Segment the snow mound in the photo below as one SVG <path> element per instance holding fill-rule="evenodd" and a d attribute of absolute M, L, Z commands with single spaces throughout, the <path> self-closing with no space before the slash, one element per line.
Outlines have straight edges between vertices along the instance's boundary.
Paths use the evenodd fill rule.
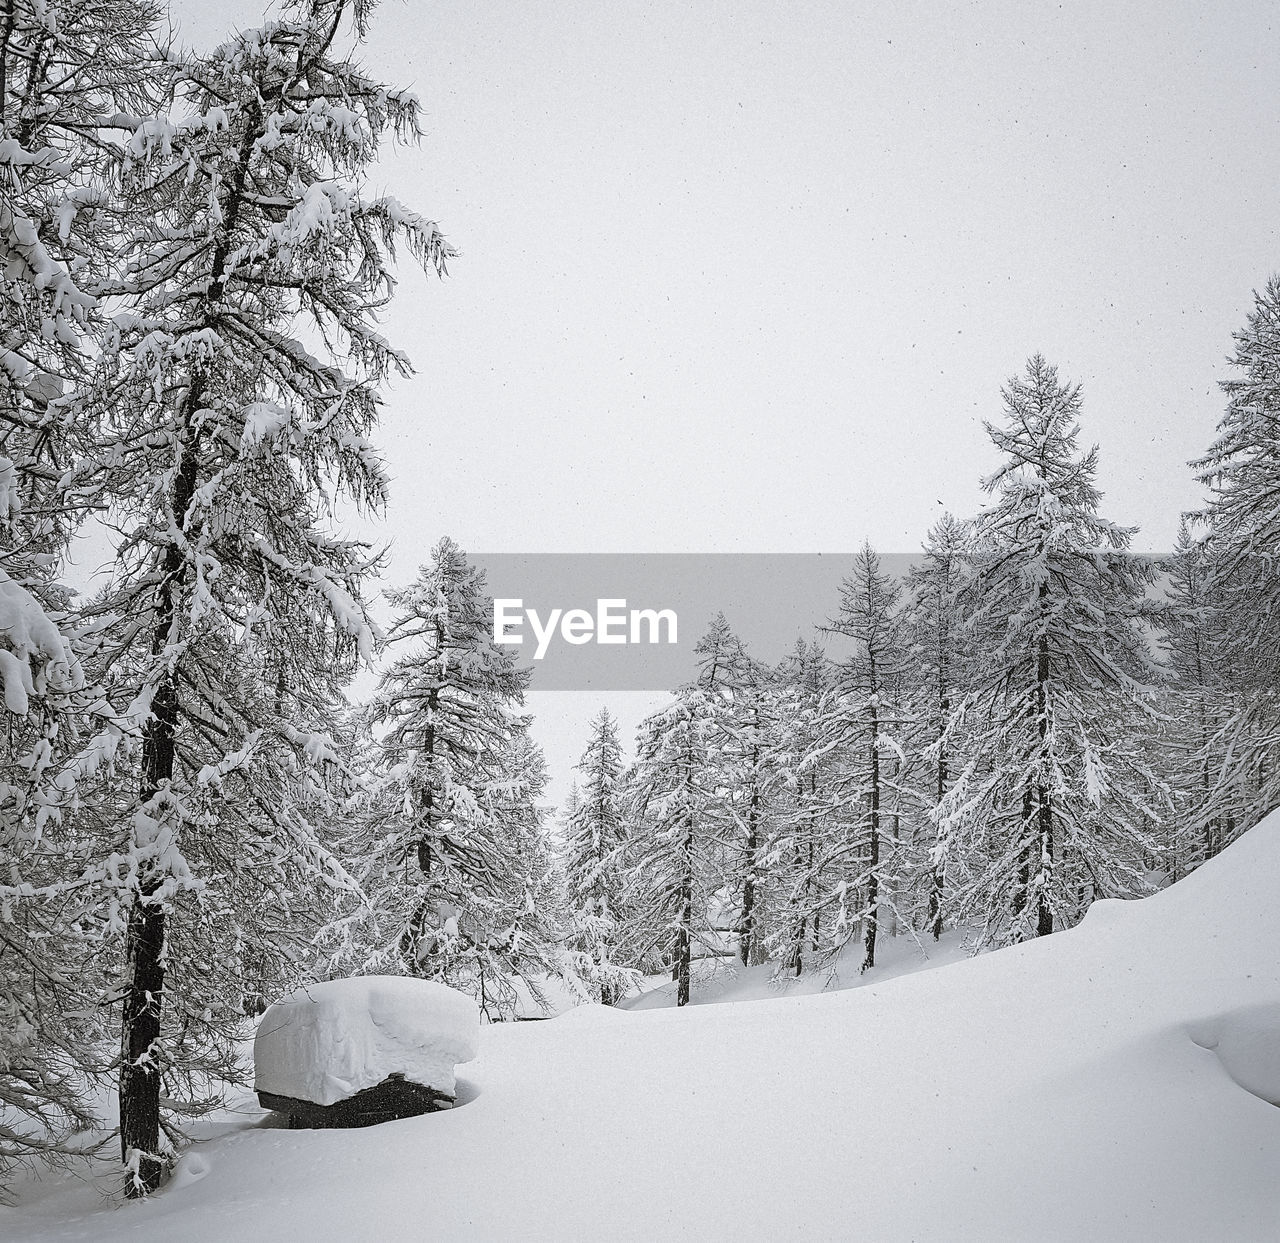
<path fill-rule="evenodd" d="M 471 998 L 439 983 L 407 977 L 365 976 L 308 985 L 269 1007 L 261 1019 L 254 1044 L 255 1090 L 328 1106 L 378 1084 L 392 1074 L 451 1095 L 455 1092 L 454 1066 L 477 1056 L 480 1019 L 478 1008 Z"/>
<path fill-rule="evenodd" d="M 1274 1105 L 1280 1105 L 1280 1004 L 1245 1007 L 1194 1025 L 1190 1032 L 1193 1042 L 1216 1055 L 1228 1075 L 1240 1088 Z"/>

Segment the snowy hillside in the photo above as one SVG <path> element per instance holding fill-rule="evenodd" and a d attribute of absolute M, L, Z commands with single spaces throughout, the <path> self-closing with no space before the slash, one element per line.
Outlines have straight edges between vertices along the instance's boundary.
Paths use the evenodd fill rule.
<path fill-rule="evenodd" d="M 52 1177 L 22 1186 L 18 1205 L 0 1211 L 0 1236 L 28 1240 L 449 1239 L 742 1238 L 1003 1239 L 1274 1239 L 1280 1214 L 1280 1111 L 1264 1097 L 1280 1102 L 1280 905 L 1273 899 L 1280 858 L 1280 813 L 1173 888 L 1140 903 L 1099 903 L 1077 929 L 990 955 L 852 990 L 768 1001 L 629 1013 L 588 1006 L 547 1022 L 485 1028 L 478 1060 L 463 1068 L 458 1109 L 361 1131 L 285 1132 L 247 1098 L 184 1158 L 171 1185 L 149 1202 L 104 1208 L 101 1191 L 80 1179 Z"/>

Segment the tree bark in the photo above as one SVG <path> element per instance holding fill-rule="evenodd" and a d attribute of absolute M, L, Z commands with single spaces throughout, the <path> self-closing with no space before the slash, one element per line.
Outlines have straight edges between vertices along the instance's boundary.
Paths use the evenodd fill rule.
<path fill-rule="evenodd" d="M 870 758 L 871 768 L 869 868 L 868 885 L 868 914 L 865 926 L 863 972 L 874 966 L 878 924 L 879 878 L 878 870 L 880 851 L 879 828 L 880 806 L 880 766 L 878 744 L 878 711 L 873 670 L 872 694 Z"/>
<path fill-rule="evenodd" d="M 122 1159 L 132 1171 L 126 1182 L 126 1197 L 148 1196 L 163 1180 L 165 1163 L 160 1154 L 160 1085 L 159 1044 L 165 975 L 164 959 L 166 920 L 164 909 L 153 900 L 162 880 L 154 871 L 143 878 L 128 917 L 122 1025 L 122 1060 L 118 1091 Z M 142 757 L 143 784 L 138 798 L 143 809 L 173 778 L 175 751 L 174 741 L 179 715 L 176 670 L 166 666 L 152 701 L 152 714 L 144 735 Z M 186 563 L 181 549 L 173 543 L 165 551 L 156 630 L 152 642 L 152 657 L 162 657 L 175 636 L 176 600 Z M 185 445 L 172 495 L 174 521 L 181 527 L 195 495 L 196 457 L 194 446 Z"/>

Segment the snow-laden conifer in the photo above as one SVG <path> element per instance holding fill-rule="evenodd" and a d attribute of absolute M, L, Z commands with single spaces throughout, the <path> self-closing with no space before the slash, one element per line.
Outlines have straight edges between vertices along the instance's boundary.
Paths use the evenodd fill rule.
<path fill-rule="evenodd" d="M 1215 440 L 1203 457 L 1193 463 L 1209 491 L 1204 532 L 1210 555 L 1205 589 L 1221 599 L 1224 609 L 1222 664 L 1248 689 L 1233 703 L 1224 705 L 1226 718 L 1214 737 L 1215 750 L 1223 757 L 1202 817 L 1218 824 L 1219 848 L 1280 803 L 1280 601 L 1280 577 L 1275 566 L 1280 548 L 1280 339 L 1280 277 L 1273 277 L 1256 297 L 1245 327 L 1236 333 L 1231 376 L 1222 384 L 1228 403 Z"/>
<path fill-rule="evenodd" d="M 986 427 L 1003 460 L 983 484 L 996 500 L 977 518 L 963 604 L 973 661 L 970 686 L 953 717 L 968 737 L 966 761 L 940 804 L 938 820 L 949 861 L 965 868 L 956 912 L 982 929 L 983 940 L 999 943 L 1043 935 L 1075 921 L 1094 897 L 1131 896 L 1147 889 L 1146 865 L 1157 856 L 1158 783 L 1144 764 L 1144 748 L 1135 726 L 1149 718 L 1155 669 L 1139 624 L 1150 569 L 1128 549 L 1133 533 L 1098 516 L 1097 448 L 1078 452 L 1080 390 L 1060 382 L 1055 369 L 1038 356 L 1004 388 L 1004 419 Z"/>
<path fill-rule="evenodd" d="M 907 713 L 906 745 L 922 762 L 916 767 L 917 816 L 914 861 L 925 898 L 924 925 L 936 941 L 941 935 L 947 906 L 947 843 L 937 832 L 936 811 L 949 791 L 961 740 L 950 732 L 953 705 L 964 692 L 965 648 L 962 638 L 959 604 L 968 538 L 966 526 L 947 513 L 931 528 L 922 555 L 907 575 L 904 614 L 904 662 L 908 672 L 910 707 Z"/>
<path fill-rule="evenodd" d="M 364 547 L 338 534 L 338 499 L 362 506 L 382 502 L 386 480 L 371 441 L 383 382 L 408 364 L 377 332 L 376 317 L 394 288 L 389 264 L 398 243 L 429 269 L 441 270 L 449 250 L 434 226 L 387 197 L 367 195 L 363 175 L 388 137 L 417 135 L 414 99 L 368 79 L 343 49 L 362 34 L 370 6 L 362 0 L 295 0 L 269 26 L 237 35 L 210 53 L 173 61 L 177 95 L 167 113 L 106 115 L 101 127 L 120 138 L 127 208 L 114 281 L 99 283 L 114 334 L 79 414 L 100 429 L 95 460 L 69 472 L 68 486 L 100 485 L 119 541 L 114 575 L 94 608 L 115 715 L 109 728 L 138 741 L 139 764 L 116 779 L 97 813 L 111 853 L 103 868 L 124 942 L 121 1134 L 131 1196 L 156 1187 L 168 1158 L 161 1111 L 189 1112 L 218 1091 L 217 1077 L 234 1078 L 233 1020 L 241 1006 L 238 963 L 228 947 L 252 939 L 290 975 L 286 938 L 257 936 L 265 926 L 290 927 L 301 895 L 351 884 L 311 818 L 311 795 L 335 756 L 321 719 L 356 660 L 373 652 L 375 633 L 364 613 L 361 579 L 375 561 Z"/>
<path fill-rule="evenodd" d="M 85 770 L 107 758 L 120 736 L 81 765 L 70 764 L 89 721 L 113 716 L 87 667 L 97 646 L 94 630 L 78 621 L 64 575 L 67 544 L 101 503 L 100 479 L 76 480 L 76 467 L 92 457 L 94 423 L 78 416 L 76 393 L 92 373 L 105 324 L 95 292 L 107 273 L 117 239 L 116 148 L 95 128 L 100 117 L 148 102 L 144 69 L 157 6 L 136 0 L 81 4 L 12 0 L 0 14 L 0 703 L 0 1127 L 0 1176 L 15 1157 L 76 1151 L 86 1142 L 77 1133 L 92 1122 L 90 1082 L 106 1065 L 99 995 L 108 957 L 103 953 L 99 888 L 74 882 L 94 850 L 93 828 L 61 815 Z"/>
<path fill-rule="evenodd" d="M 630 933 L 632 961 L 642 961 L 655 949 L 675 980 L 677 1006 L 689 1004 L 693 958 L 722 951 L 712 923 L 720 881 L 723 852 L 718 832 L 718 796 L 708 763 L 715 733 L 713 711 L 701 689 L 692 683 L 679 689 L 669 704 L 643 720 L 637 735 L 636 756 L 627 780 L 631 840 L 628 883 L 625 894 L 631 925 Z"/>
<path fill-rule="evenodd" d="M 627 836 L 622 778 L 624 768 L 616 721 L 605 707 L 591 721 L 588 743 L 577 767 L 581 785 L 576 784 L 564 823 L 564 863 L 569 919 L 569 946 L 577 976 L 588 986 L 594 999 L 610 1006 L 636 984 L 637 971 L 620 961 L 623 955 L 622 903 L 624 858 Z"/>
<path fill-rule="evenodd" d="M 893 699 L 902 665 L 900 620 L 898 614 L 899 585 L 883 571 L 877 554 L 867 542 L 856 558 L 852 572 L 842 583 L 839 612 L 829 628 L 853 641 L 853 653 L 837 667 L 842 717 L 833 740 L 841 753 L 840 800 L 847 810 L 848 837 L 828 848 L 825 867 L 839 878 L 835 928 L 843 935 L 851 935 L 856 920 L 861 926 L 864 946 L 862 970 L 874 967 L 882 901 L 887 897 L 891 904 L 896 857 L 886 857 L 885 804 L 898 795 L 886 772 L 886 756 L 901 756 L 901 748 L 893 736 L 901 720 L 901 707 Z"/>
<path fill-rule="evenodd" d="M 837 779 L 842 724 L 834 669 L 820 645 L 798 640 L 792 653 L 779 664 L 775 679 L 778 690 L 774 759 L 775 825 L 766 856 L 772 899 L 765 945 L 784 971 L 798 975 L 825 956 L 834 919 L 829 913 L 832 890 L 829 864 L 833 845 L 841 839 L 846 822 Z"/>
<path fill-rule="evenodd" d="M 518 667 L 513 651 L 492 642 L 492 605 L 482 574 L 451 539 L 441 539 L 411 586 L 387 593 L 396 617 L 386 636 L 394 656 L 364 713 L 374 749 L 368 790 L 351 805 L 352 831 L 340 841 L 344 856 L 352 859 L 368 903 L 361 916 L 334 924 L 331 970 L 399 971 L 436 979 L 472 993 L 489 1013 L 511 1015 L 518 1000 L 514 982 L 520 976 L 536 991 L 539 979 L 557 968 L 555 933 L 538 892 L 550 864 L 542 845 L 543 813 L 538 804 L 547 781 L 541 754 L 527 740 L 528 719 L 521 708 L 530 673 Z"/>

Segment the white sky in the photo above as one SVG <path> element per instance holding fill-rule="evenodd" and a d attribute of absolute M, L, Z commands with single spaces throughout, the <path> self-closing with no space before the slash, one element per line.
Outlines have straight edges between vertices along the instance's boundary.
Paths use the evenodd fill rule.
<path fill-rule="evenodd" d="M 380 536 L 395 540 L 391 579 L 402 582 L 443 532 L 473 551 L 848 551 L 867 537 L 884 552 L 913 550 L 943 506 L 965 515 L 981 501 L 976 479 L 995 464 L 980 421 L 999 414 L 999 385 L 1038 349 L 1084 388 L 1085 440 L 1101 442 L 1105 515 L 1142 528 L 1138 548 L 1164 550 L 1198 495 L 1184 462 L 1207 446 L 1222 406 L 1216 383 L 1252 295 L 1277 265 L 1276 169 L 1280 168 L 1280 42 L 1269 3 L 782 3 L 384 1 L 363 60 L 377 77 L 418 91 L 428 132 L 421 148 L 389 158 L 374 183 L 437 220 L 462 253 L 444 284 L 406 274 L 387 332 L 415 360 L 419 374 L 390 392 L 382 441 L 398 485 Z M 535 703 L 559 798 L 593 706 L 548 693 Z M 262 18 L 259 4 L 176 2 L 183 40 L 200 44 Z"/>

